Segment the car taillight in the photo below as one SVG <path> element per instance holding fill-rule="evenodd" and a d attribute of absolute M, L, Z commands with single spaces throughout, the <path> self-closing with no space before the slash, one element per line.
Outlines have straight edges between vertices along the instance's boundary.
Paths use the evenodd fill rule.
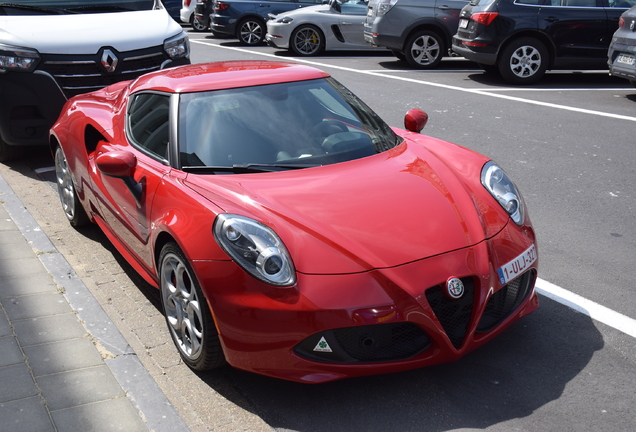
<path fill-rule="evenodd" d="M 184 6 L 188 7 L 190 5 L 191 1 L 192 0 L 184 0 Z"/>
<path fill-rule="evenodd" d="M 482 24 L 486 26 L 490 25 L 494 19 L 498 16 L 498 12 L 478 12 L 471 15 L 470 19 L 480 24 Z"/>
<path fill-rule="evenodd" d="M 229 4 L 221 2 L 215 2 L 213 8 L 216 11 L 223 11 L 229 8 Z"/>
<path fill-rule="evenodd" d="M 625 21 L 623 17 L 621 17 L 623 16 L 619 17 L 619 20 L 618 27 L 621 28 L 625 25 Z"/>

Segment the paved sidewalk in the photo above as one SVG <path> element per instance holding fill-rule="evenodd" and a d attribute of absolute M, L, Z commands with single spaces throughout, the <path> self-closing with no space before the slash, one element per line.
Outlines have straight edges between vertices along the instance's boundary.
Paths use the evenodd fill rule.
<path fill-rule="evenodd" d="M 1 175 L 0 178 L 0 286 L 0 432 L 42 432 L 135 431 L 180 432 L 189 429 L 118 330 L 81 280 L 43 232 Z"/>

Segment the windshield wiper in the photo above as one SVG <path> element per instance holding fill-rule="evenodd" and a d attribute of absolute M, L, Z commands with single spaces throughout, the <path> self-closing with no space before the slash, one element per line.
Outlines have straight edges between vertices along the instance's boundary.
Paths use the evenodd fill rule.
<path fill-rule="evenodd" d="M 230 166 L 184 166 L 183 170 L 187 172 L 205 173 L 228 172 L 238 174 L 244 173 L 273 172 L 287 170 L 301 169 L 322 166 L 321 164 L 264 164 L 251 163 L 247 164 L 237 164 Z"/>
<path fill-rule="evenodd" d="M 32 5 L 26 5 L 10 3 L 0 3 L 0 8 L 4 9 L 5 8 L 10 8 L 22 10 L 27 10 L 41 12 L 57 14 L 78 13 L 71 10 L 58 8 L 54 8 L 48 7 L 48 8 Z"/>

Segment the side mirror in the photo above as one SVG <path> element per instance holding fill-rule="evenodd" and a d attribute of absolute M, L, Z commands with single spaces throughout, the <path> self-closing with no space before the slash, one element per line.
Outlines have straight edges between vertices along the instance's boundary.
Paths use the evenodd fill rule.
<path fill-rule="evenodd" d="M 134 154 L 126 151 L 112 151 L 100 154 L 95 161 L 98 168 L 103 174 L 107 176 L 121 179 L 129 190 L 139 204 L 143 198 L 144 194 L 145 177 L 138 182 L 134 180 L 134 175 L 137 164 L 137 160 Z"/>
<path fill-rule="evenodd" d="M 110 152 L 103 153 L 96 158 L 96 164 L 98 168 L 103 174 L 111 177 L 122 178 L 133 177 L 137 163 L 136 158 L 134 154 L 126 151 L 112 151 Z"/>
<path fill-rule="evenodd" d="M 417 108 L 415 108 L 408 111 L 405 116 L 404 123 L 406 129 L 410 131 L 419 133 L 424 128 L 428 121 L 428 114 L 422 110 Z"/>

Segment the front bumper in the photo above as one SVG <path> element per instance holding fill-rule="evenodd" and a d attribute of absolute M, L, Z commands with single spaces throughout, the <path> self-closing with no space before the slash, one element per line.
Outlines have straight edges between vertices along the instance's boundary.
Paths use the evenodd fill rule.
<path fill-rule="evenodd" d="M 268 23 L 267 28 L 267 33 L 265 39 L 268 45 L 274 48 L 285 49 L 289 49 L 290 46 L 291 34 L 294 28 L 292 25 L 286 24 Z"/>
<path fill-rule="evenodd" d="M 261 284 L 247 275 L 232 262 L 197 261 L 193 264 L 214 315 L 228 363 L 237 368 L 288 380 L 310 383 L 325 382 L 343 378 L 408 370 L 456 360 L 495 337 L 515 321 L 538 308 L 538 299 L 534 289 L 537 273 L 537 261 L 519 271 L 520 277 L 501 285 L 497 269 L 513 260 L 535 243 L 534 233 L 529 226 L 519 227 L 511 223 L 496 236 L 477 245 L 397 267 L 347 275 L 315 275 L 299 274 L 296 288 L 277 288 Z M 466 288 L 464 296 L 457 301 L 445 296 L 443 290 L 449 277 L 461 278 Z"/>

